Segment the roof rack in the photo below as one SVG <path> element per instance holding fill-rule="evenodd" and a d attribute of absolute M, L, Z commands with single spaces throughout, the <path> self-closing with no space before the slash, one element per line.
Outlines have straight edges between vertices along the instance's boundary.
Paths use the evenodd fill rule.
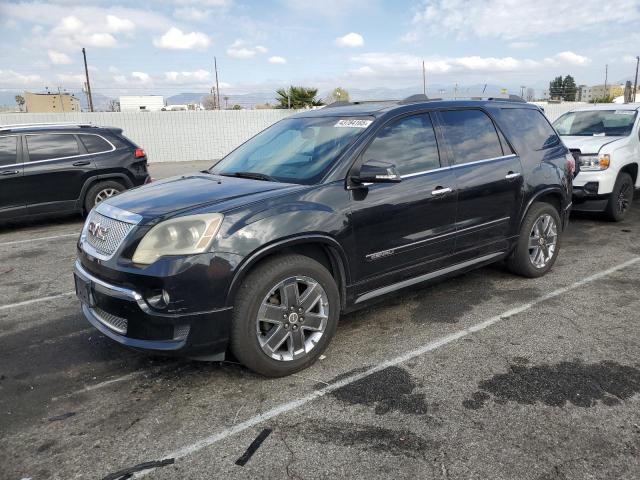
<path fill-rule="evenodd" d="M 521 102 L 526 103 L 526 101 L 517 95 L 492 96 L 480 95 L 467 95 L 457 96 L 454 98 L 430 98 L 423 94 L 414 94 L 398 102 L 398 104 L 406 104 L 430 101 L 453 100 L 479 100 L 498 101 Z"/>
<path fill-rule="evenodd" d="M 47 127 L 51 128 L 58 127 L 68 127 L 87 128 L 91 128 L 96 126 L 90 123 L 68 122 L 52 122 L 48 123 L 44 122 L 42 123 L 24 123 L 18 124 L 0 125 L 0 130 L 4 131 L 9 130 L 17 130 L 34 128 L 43 127 L 43 128 Z"/>
<path fill-rule="evenodd" d="M 323 107 L 326 108 L 330 108 L 347 106 L 354 105 L 380 104 L 383 103 L 397 103 L 397 100 L 361 100 L 357 101 L 339 101 L 333 102 Z"/>

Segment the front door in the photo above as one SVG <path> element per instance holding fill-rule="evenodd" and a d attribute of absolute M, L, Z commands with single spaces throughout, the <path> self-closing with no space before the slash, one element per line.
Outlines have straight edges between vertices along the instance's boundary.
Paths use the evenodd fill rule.
<path fill-rule="evenodd" d="M 383 127 L 364 152 L 361 163 L 376 160 L 395 164 L 403 179 L 400 183 L 374 184 L 352 190 L 351 219 L 356 241 L 356 253 L 354 277 L 364 291 L 397 282 L 423 271 L 435 270 L 439 260 L 453 253 L 454 244 L 456 201 L 455 175 L 448 169 L 441 167 L 439 149 L 430 114 L 424 113 L 401 118 Z"/>
<path fill-rule="evenodd" d="M 25 134 L 28 158 L 24 166 L 24 179 L 29 192 L 27 201 L 29 213 L 42 213 L 64 209 L 73 209 L 79 197 L 84 181 L 95 168 L 92 158 L 78 141 L 76 135 L 68 133 Z"/>
<path fill-rule="evenodd" d="M 439 112 L 442 133 L 447 145 L 458 189 L 456 253 L 466 254 L 471 258 L 501 251 L 507 248 L 507 240 L 517 229 L 518 216 L 523 196 L 523 180 L 520 158 L 515 155 L 506 141 L 501 142 L 493 120 L 481 109 L 464 109 Z"/>
<path fill-rule="evenodd" d="M 4 135 L 0 137 L 0 219 L 20 216 L 26 209 L 26 202 L 24 194 L 23 175 L 23 169 L 21 157 L 21 137 L 18 135 Z"/>

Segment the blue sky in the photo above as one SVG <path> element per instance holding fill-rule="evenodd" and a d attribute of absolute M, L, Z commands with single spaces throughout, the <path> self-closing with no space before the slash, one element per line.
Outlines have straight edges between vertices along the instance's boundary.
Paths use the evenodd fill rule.
<path fill-rule="evenodd" d="M 53 0 L 47 1 L 0 1 L 0 89 L 80 88 L 83 80 L 81 47 L 87 47 L 93 90 L 112 96 L 126 92 L 153 93 L 206 92 L 213 82 L 213 56 L 217 57 L 223 92 L 240 93 L 270 90 L 295 83 L 327 90 L 336 86 L 365 89 L 379 87 L 400 88 L 421 85 L 421 61 L 426 61 L 429 84 L 452 88 L 454 84 L 467 85 L 488 83 L 513 88 L 524 84 L 542 91 L 554 75 L 572 74 L 578 83 L 593 84 L 604 82 L 604 65 L 608 63 L 610 82 L 633 76 L 636 55 L 640 55 L 640 1 L 564 0 L 409 0 L 393 1 L 371 0 L 159 0 L 128 2 L 122 0 L 96 1 Z"/>

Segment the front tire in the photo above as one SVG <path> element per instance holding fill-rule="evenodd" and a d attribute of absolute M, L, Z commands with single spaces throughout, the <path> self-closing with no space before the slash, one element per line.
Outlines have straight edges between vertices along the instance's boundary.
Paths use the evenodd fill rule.
<path fill-rule="evenodd" d="M 236 296 L 230 339 L 231 350 L 237 359 L 248 368 L 265 376 L 276 377 L 286 376 L 309 366 L 316 361 L 328 345 L 336 329 L 340 311 L 340 299 L 336 282 L 325 267 L 313 259 L 300 255 L 285 255 L 266 260 L 251 272 L 242 283 Z"/>
<path fill-rule="evenodd" d="M 84 203 L 85 211 L 88 214 L 91 210 L 93 208 L 103 201 L 124 191 L 125 187 L 120 183 L 116 181 L 103 181 L 95 184 L 90 187 L 86 194 Z"/>
<path fill-rule="evenodd" d="M 553 266 L 557 258 L 560 245 L 560 235 L 561 223 L 559 214 L 555 207 L 547 203 L 541 202 L 532 204 L 522 223 L 515 250 L 506 262 L 512 272 L 525 277 L 534 278 L 545 275 Z"/>
<path fill-rule="evenodd" d="M 618 176 L 604 212 L 607 219 L 614 222 L 620 222 L 625 218 L 632 204 L 634 193 L 634 186 L 632 178 L 628 173 L 622 172 Z"/>

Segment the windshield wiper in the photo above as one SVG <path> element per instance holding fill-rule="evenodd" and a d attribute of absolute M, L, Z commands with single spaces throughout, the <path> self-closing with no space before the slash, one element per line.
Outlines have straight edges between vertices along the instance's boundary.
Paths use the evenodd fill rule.
<path fill-rule="evenodd" d="M 224 176 L 231 176 L 240 178 L 244 178 L 265 181 L 278 182 L 278 180 L 266 174 L 261 173 L 257 172 L 246 172 L 242 171 L 240 172 L 224 173 L 218 174 Z"/>

